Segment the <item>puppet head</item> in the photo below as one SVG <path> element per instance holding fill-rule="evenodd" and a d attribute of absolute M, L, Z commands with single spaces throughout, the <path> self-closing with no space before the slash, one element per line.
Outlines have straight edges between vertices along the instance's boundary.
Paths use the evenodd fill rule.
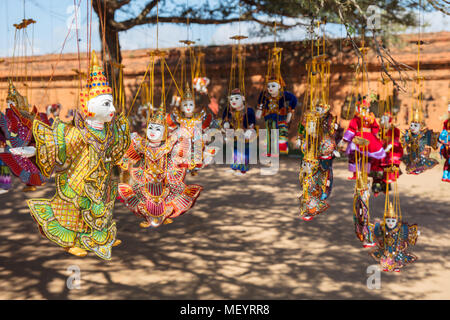
<path fill-rule="evenodd" d="M 166 125 L 166 117 L 164 105 L 160 107 L 160 108 L 154 111 L 148 122 L 147 129 L 147 137 L 150 142 L 154 143 L 163 141 L 165 138 L 165 134 L 167 130 Z"/>
<path fill-rule="evenodd" d="M 424 125 L 422 117 L 422 115 L 419 108 L 415 108 L 414 107 L 410 125 L 410 131 L 414 134 L 418 134 L 423 126 Z"/>
<path fill-rule="evenodd" d="M 238 88 L 232 90 L 230 95 L 229 98 L 230 105 L 233 110 L 240 111 L 245 108 L 245 96 L 241 93 L 240 89 L 236 89 Z"/>
<path fill-rule="evenodd" d="M 280 79 L 272 78 L 267 81 L 267 90 L 270 96 L 274 97 L 278 97 L 284 86 L 284 82 L 283 79 Z"/>
<path fill-rule="evenodd" d="M 394 208 L 391 202 L 390 201 L 387 210 L 385 211 L 384 218 L 385 224 L 387 228 L 392 230 L 393 229 L 397 226 L 398 220 L 398 216 L 394 209 Z"/>
<path fill-rule="evenodd" d="M 100 124 L 112 121 L 116 111 L 113 102 L 112 89 L 107 81 L 105 73 L 100 65 L 95 51 L 92 50 L 90 70 L 86 86 L 80 94 L 80 105 L 85 118 L 86 119 Z"/>
<path fill-rule="evenodd" d="M 195 109 L 195 104 L 194 99 L 192 93 L 188 84 L 186 84 L 186 88 L 183 94 L 183 96 L 181 102 L 181 110 L 185 117 L 192 117 L 194 113 Z"/>
<path fill-rule="evenodd" d="M 357 101 L 356 104 L 356 108 L 355 112 L 357 116 L 358 115 L 364 117 L 369 115 L 370 113 L 370 105 L 369 101 L 365 98 L 363 98 L 362 101 Z"/>

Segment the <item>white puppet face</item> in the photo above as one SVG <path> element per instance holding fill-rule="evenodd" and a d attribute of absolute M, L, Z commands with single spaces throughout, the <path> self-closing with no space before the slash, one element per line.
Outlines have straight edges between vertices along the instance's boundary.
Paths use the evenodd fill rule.
<path fill-rule="evenodd" d="M 386 218 L 386 226 L 390 229 L 394 229 L 397 224 L 397 219 L 395 218 Z"/>
<path fill-rule="evenodd" d="M 230 104 L 233 109 L 238 110 L 242 110 L 244 106 L 245 98 L 245 97 L 239 94 L 235 94 L 237 95 L 231 95 L 229 98 Z"/>
<path fill-rule="evenodd" d="M 380 122 L 381 126 L 384 128 L 388 128 L 389 124 L 389 116 L 383 115 L 382 117 L 381 115 Z"/>
<path fill-rule="evenodd" d="M 147 129 L 147 138 L 152 142 L 159 142 L 163 140 L 165 132 L 165 126 L 160 124 L 150 123 L 149 122 Z"/>
<path fill-rule="evenodd" d="M 417 134 L 419 133 L 421 128 L 421 124 L 417 122 L 411 122 L 410 127 L 410 129 L 413 134 Z"/>
<path fill-rule="evenodd" d="M 116 110 L 113 104 L 113 99 L 112 95 L 107 94 L 101 95 L 96 97 L 89 100 L 87 108 L 89 112 L 93 113 L 93 116 L 87 118 L 96 121 L 103 123 L 110 122 L 113 118 L 115 114 Z"/>
<path fill-rule="evenodd" d="M 189 99 L 187 100 L 183 100 L 181 104 L 181 111 L 187 116 L 189 116 L 193 114 L 195 107 L 194 101 Z"/>
<path fill-rule="evenodd" d="M 448 104 L 448 112 L 450 115 L 450 104 Z"/>
<path fill-rule="evenodd" d="M 269 93 L 272 97 L 275 97 L 279 95 L 280 89 L 281 87 L 279 83 L 275 82 L 269 82 L 267 85 L 267 89 Z"/>

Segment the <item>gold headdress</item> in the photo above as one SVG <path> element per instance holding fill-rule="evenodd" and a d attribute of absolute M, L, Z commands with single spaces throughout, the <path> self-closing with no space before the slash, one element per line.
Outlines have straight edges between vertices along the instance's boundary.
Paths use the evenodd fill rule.
<path fill-rule="evenodd" d="M 191 100 L 193 100 L 193 96 L 188 83 L 187 85 L 186 83 L 186 87 L 183 93 L 182 101 Z"/>
<path fill-rule="evenodd" d="M 385 219 L 390 218 L 398 219 L 397 211 L 396 213 L 395 210 L 391 202 L 390 201 L 387 209 L 384 214 L 384 217 Z"/>
<path fill-rule="evenodd" d="M 6 101 L 13 101 L 15 104 L 16 108 L 20 111 L 29 112 L 29 106 L 26 97 L 23 97 L 16 89 L 11 80 L 12 79 L 8 79 L 9 84 L 8 91 L 8 95 L 6 99 Z"/>
<path fill-rule="evenodd" d="M 153 123 L 162 125 L 166 126 L 166 119 L 165 106 L 161 104 L 161 105 L 158 109 L 153 112 L 149 119 L 148 123 Z"/>
<path fill-rule="evenodd" d="M 421 123 L 421 124 L 423 123 L 422 114 L 422 113 L 419 107 L 415 107 L 417 108 L 413 108 L 412 119 L 411 117 L 411 122 Z"/>
<path fill-rule="evenodd" d="M 90 72 L 88 77 L 86 86 L 80 94 L 80 102 L 81 108 L 85 116 L 93 116 L 94 114 L 88 111 L 88 104 L 89 100 L 101 95 L 107 94 L 112 95 L 112 89 L 107 81 L 106 75 L 102 68 L 99 64 L 98 58 L 95 51 L 92 51 L 91 58 Z"/>

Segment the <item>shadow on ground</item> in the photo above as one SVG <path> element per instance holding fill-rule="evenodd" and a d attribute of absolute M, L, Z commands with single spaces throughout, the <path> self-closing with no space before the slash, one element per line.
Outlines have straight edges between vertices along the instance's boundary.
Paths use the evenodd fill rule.
<path fill-rule="evenodd" d="M 16 178 L 14 191 L 0 196 L 2 207 L 0 211 L 0 298 L 5 299 L 334 299 L 407 299 L 450 298 L 448 257 L 450 243 L 447 229 L 450 221 L 448 200 L 438 197 L 450 188 L 439 181 L 440 168 L 436 168 L 428 176 L 430 183 L 421 183 L 421 176 L 415 177 L 417 184 L 414 189 L 420 196 L 412 194 L 407 185 L 402 189 L 401 200 L 403 215 L 409 223 L 418 223 L 422 234 L 412 251 L 421 259 L 398 274 L 381 273 L 381 290 L 370 290 L 367 286 L 367 267 L 375 262 L 361 246 L 353 231 L 352 212 L 353 182 L 346 180 L 345 163 L 337 163 L 335 167 L 335 184 L 328 211 L 311 222 L 305 222 L 298 218 L 298 160 L 284 157 L 279 173 L 274 176 L 261 176 L 257 167 L 253 169 L 244 178 L 226 174 L 223 167 L 207 168 L 196 177 L 188 177 L 188 183 L 198 183 L 205 187 L 194 209 L 171 224 L 152 230 L 139 229 L 139 219 L 127 211 L 123 204 L 117 202 L 115 212 L 118 228 L 118 235 L 124 244 L 113 249 L 113 259 L 109 262 L 98 259 L 93 254 L 81 259 L 73 257 L 40 235 L 29 213 L 25 200 L 32 197 L 52 197 L 53 182 L 33 193 L 24 194 L 18 191 L 21 187 Z M 75 265 L 81 269 L 81 289 L 67 290 L 66 282 L 71 272 L 66 269 Z M 384 195 L 371 200 L 372 217 L 382 217 L 384 205 Z M 433 194 L 433 188 L 441 188 Z"/>

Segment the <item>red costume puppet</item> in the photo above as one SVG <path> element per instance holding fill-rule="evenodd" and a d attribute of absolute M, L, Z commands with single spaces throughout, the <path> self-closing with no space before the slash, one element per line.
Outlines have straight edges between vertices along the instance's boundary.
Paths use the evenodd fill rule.
<path fill-rule="evenodd" d="M 369 111 L 369 105 L 367 100 L 357 102 L 356 111 L 354 118 L 350 122 L 348 127 L 341 142 L 341 148 L 346 148 L 346 153 L 349 159 L 349 171 L 353 172 L 353 176 L 348 179 L 352 180 L 356 179 L 356 172 L 355 151 L 361 154 L 364 152 L 369 159 L 367 171 L 370 171 L 370 166 L 374 161 L 383 159 L 386 154 L 381 142 L 377 137 L 380 128 L 373 113 Z M 356 137 L 361 137 L 369 141 L 366 152 L 363 151 L 361 146 L 357 146 L 352 140 Z"/>

